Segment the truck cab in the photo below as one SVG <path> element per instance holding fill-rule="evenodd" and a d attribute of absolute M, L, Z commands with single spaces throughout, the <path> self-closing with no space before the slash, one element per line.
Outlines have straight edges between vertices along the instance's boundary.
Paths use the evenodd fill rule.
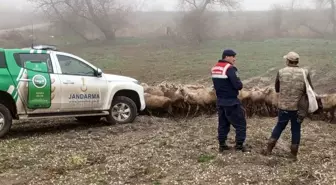
<path fill-rule="evenodd" d="M 117 75 L 106 74 L 100 69 L 83 59 L 75 55 L 69 53 L 58 51 L 54 46 L 41 45 L 30 48 L 18 49 L 0 49 L 0 137 L 4 136 L 9 130 L 12 124 L 12 120 L 53 117 L 74 117 L 81 121 L 92 122 L 96 122 L 105 117 L 108 123 L 129 123 L 133 122 L 139 112 L 145 109 L 144 90 L 137 80 L 129 77 Z"/>

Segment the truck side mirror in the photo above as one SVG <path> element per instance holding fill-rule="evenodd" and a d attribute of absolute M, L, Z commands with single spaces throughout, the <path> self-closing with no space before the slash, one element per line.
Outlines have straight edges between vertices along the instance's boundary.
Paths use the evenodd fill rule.
<path fill-rule="evenodd" d="M 101 69 L 99 68 L 97 68 L 96 73 L 97 78 L 98 77 L 102 77 L 102 73 L 103 73 Z"/>

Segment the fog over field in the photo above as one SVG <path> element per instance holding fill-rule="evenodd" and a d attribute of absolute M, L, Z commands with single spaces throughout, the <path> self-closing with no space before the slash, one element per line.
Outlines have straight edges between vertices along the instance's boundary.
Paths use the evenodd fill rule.
<path fill-rule="evenodd" d="M 79 56 L 101 69 L 105 73 L 129 76 L 152 87 L 166 88 L 170 93 L 175 95 L 182 91 L 180 87 L 197 87 L 208 90 L 213 88 L 209 70 L 221 57 L 224 49 L 231 48 L 237 52 L 237 68 L 245 89 L 249 92 L 273 89 L 277 71 L 285 66 L 284 55 L 293 50 L 300 54 L 300 66 L 309 69 L 316 93 L 335 97 L 336 89 L 336 0 L 0 0 L 0 48 L 24 48 L 39 44 L 55 45 L 59 50 Z M 289 147 L 291 143 L 290 125 L 288 125 L 271 156 L 264 156 L 259 153 L 264 147 L 277 120 L 277 107 L 265 101 L 269 94 L 262 93 L 262 99 L 243 104 L 247 114 L 247 142 L 252 148 L 251 153 L 229 152 L 222 155 L 218 153 L 217 132 L 218 120 L 214 102 L 205 105 L 202 101 L 206 95 L 199 93 L 193 93 L 199 95 L 197 99 L 189 94 L 180 97 L 181 103 L 171 109 L 174 114 L 168 114 L 169 107 L 160 107 L 148 115 L 139 115 L 133 124 L 106 125 L 104 121 L 81 123 L 72 118 L 35 120 L 31 121 L 21 120 L 15 122 L 8 135 L 0 141 L 0 185 L 28 184 L 32 185 L 67 184 L 96 185 L 125 184 L 147 184 L 151 185 L 170 184 L 319 184 L 327 185 L 336 184 L 335 131 L 336 125 L 326 108 L 323 113 L 307 118 L 302 125 L 302 137 L 297 162 L 293 163 L 288 159 Z M 228 140 L 229 145 L 233 145 L 235 141 L 235 133 L 232 127 Z M 336 101 L 328 101 L 332 110 L 336 108 Z M 166 101 L 171 102 L 174 97 Z"/>

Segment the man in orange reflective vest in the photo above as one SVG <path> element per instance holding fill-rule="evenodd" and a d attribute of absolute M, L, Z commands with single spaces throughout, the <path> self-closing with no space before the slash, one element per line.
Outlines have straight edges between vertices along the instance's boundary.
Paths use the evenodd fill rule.
<path fill-rule="evenodd" d="M 218 131 L 219 151 L 222 152 L 231 148 L 226 144 L 227 136 L 230 130 L 230 125 L 232 124 L 236 131 L 236 142 L 235 149 L 243 151 L 243 152 L 248 151 L 244 144 L 246 137 L 246 121 L 240 100 L 238 98 L 239 90 L 243 89 L 243 85 L 241 81 L 238 76 L 237 69 L 234 65 L 236 61 L 236 54 L 232 49 L 228 49 L 223 51 L 222 58 L 216 65 L 212 67 L 211 72 L 213 84 L 215 89 L 217 98 L 218 120 Z"/>

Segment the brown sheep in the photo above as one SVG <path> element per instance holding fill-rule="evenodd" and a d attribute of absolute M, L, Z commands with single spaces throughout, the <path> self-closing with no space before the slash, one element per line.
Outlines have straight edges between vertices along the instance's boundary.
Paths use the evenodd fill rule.
<path fill-rule="evenodd" d="M 163 92 L 164 96 L 169 98 L 174 102 L 178 100 L 183 99 L 183 96 L 181 92 L 180 91 L 181 87 L 179 86 L 177 86 L 173 84 L 160 84 L 158 88 Z"/>
<path fill-rule="evenodd" d="M 271 105 L 277 106 L 278 104 L 278 93 L 276 93 L 274 88 L 268 87 L 266 87 L 263 91 L 263 92 L 265 95 L 265 102 Z"/>
<path fill-rule="evenodd" d="M 208 88 L 202 85 L 192 84 L 183 85 L 166 82 L 162 82 L 156 86 L 151 86 L 145 83 L 140 84 L 144 87 L 145 95 L 145 100 L 147 105 L 146 109 L 158 113 L 162 112 L 176 115 L 175 113 L 188 116 L 190 113 L 195 111 L 195 115 L 200 112 L 211 111 L 216 108 L 216 94 L 214 88 Z M 277 113 L 278 95 L 273 87 L 268 86 L 264 88 L 254 87 L 249 90 L 245 88 L 239 91 L 238 97 L 246 109 L 250 116 L 254 114 L 262 115 L 268 112 L 267 117 Z M 334 94 L 330 94 L 318 95 L 322 102 L 323 106 L 323 112 L 328 116 L 328 122 L 332 122 L 335 118 L 336 102 L 336 93 Z M 188 113 L 183 112 L 188 110 Z"/>
<path fill-rule="evenodd" d="M 238 98 L 241 102 L 245 109 L 246 117 L 250 116 L 252 115 L 251 111 L 248 111 L 252 109 L 248 109 L 250 106 L 252 101 L 251 100 L 251 91 L 250 91 L 246 89 L 243 89 L 239 91 Z"/>
<path fill-rule="evenodd" d="M 181 86 L 172 85 L 170 86 L 161 86 L 161 88 L 164 94 L 164 96 L 170 98 L 172 102 L 172 106 L 174 109 L 174 113 L 183 113 L 187 106 L 186 105 L 184 101 L 184 97 L 181 90 L 182 89 Z"/>
<path fill-rule="evenodd" d="M 204 105 L 209 104 L 216 101 L 216 97 L 215 99 L 214 96 L 215 94 L 213 90 L 207 88 L 203 89 L 198 89 L 198 90 L 186 88 L 182 88 L 181 90 L 185 97 L 185 99 L 188 103 L 192 104 L 196 104 L 204 106 Z"/>
<path fill-rule="evenodd" d="M 195 90 L 192 90 L 188 88 L 184 87 L 183 86 L 180 90 L 184 98 L 184 102 L 186 103 L 188 107 L 188 111 L 187 112 L 186 117 L 188 117 L 192 107 L 196 106 L 196 108 L 195 115 L 199 109 L 199 106 L 196 100 L 195 99 L 196 95 L 197 97 Z"/>
<path fill-rule="evenodd" d="M 217 98 L 216 95 L 215 90 L 212 88 L 207 88 L 195 90 L 186 88 L 182 88 L 182 93 L 183 93 L 185 97 L 185 101 L 189 104 L 194 105 L 196 105 L 196 110 L 195 115 L 200 108 L 201 108 L 207 111 L 211 111 L 211 107 L 215 107 Z"/>
<path fill-rule="evenodd" d="M 178 86 L 172 83 L 168 83 L 164 81 L 164 82 L 161 83 L 157 86 L 163 91 L 169 89 L 177 89 Z"/>
<path fill-rule="evenodd" d="M 266 87 L 263 92 L 265 96 L 263 97 L 265 98 L 264 100 L 270 117 L 271 116 L 275 116 L 277 115 L 278 99 L 278 93 L 276 93 L 274 88 L 268 87 Z"/>
<path fill-rule="evenodd" d="M 240 101 L 244 101 L 245 99 L 250 98 L 250 91 L 243 89 L 239 91 L 238 98 Z"/>
<path fill-rule="evenodd" d="M 164 94 L 160 88 L 159 87 L 155 87 L 149 86 L 148 87 L 144 87 L 144 92 L 152 95 L 160 96 L 164 96 Z"/>
<path fill-rule="evenodd" d="M 318 98 L 320 98 L 322 103 L 323 109 L 325 111 L 328 113 L 330 113 L 331 119 L 329 121 L 330 123 L 334 120 L 335 116 L 334 114 L 336 109 L 336 95 L 335 93 L 333 94 L 327 94 L 321 95 L 317 95 Z"/>
<path fill-rule="evenodd" d="M 200 89 L 204 89 L 206 87 L 203 85 L 193 85 L 190 84 L 183 86 L 189 89 L 196 90 Z"/>
<path fill-rule="evenodd" d="M 254 88 L 250 91 L 250 95 L 251 103 L 249 106 L 251 114 L 252 115 L 258 113 L 258 112 L 261 113 L 260 111 L 264 110 L 265 104 L 265 100 L 264 102 L 265 96 L 265 95 L 262 91 L 262 90 L 258 88 Z"/>
<path fill-rule="evenodd" d="M 149 85 L 145 83 L 141 83 L 140 85 L 145 88 L 149 87 Z"/>
<path fill-rule="evenodd" d="M 148 93 L 144 93 L 144 96 L 146 104 L 146 109 L 155 110 L 163 110 L 169 113 L 170 115 L 172 112 L 172 102 L 170 98 L 162 96 L 153 95 Z"/>

